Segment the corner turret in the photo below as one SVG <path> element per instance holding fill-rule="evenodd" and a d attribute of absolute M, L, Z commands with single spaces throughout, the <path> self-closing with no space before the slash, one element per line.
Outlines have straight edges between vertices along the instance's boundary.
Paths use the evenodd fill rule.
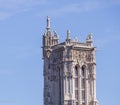
<path fill-rule="evenodd" d="M 50 30 L 50 19 L 47 15 L 47 24 L 46 31 L 43 36 L 43 46 L 47 46 L 48 47 L 52 46 L 52 34 Z"/>
<path fill-rule="evenodd" d="M 70 30 L 67 30 L 67 34 L 66 43 L 69 44 L 70 44 L 71 40 L 70 34 L 71 34 Z"/>
<path fill-rule="evenodd" d="M 47 28 L 46 26 L 47 31 L 50 30 L 50 19 L 47 15 Z"/>
<path fill-rule="evenodd" d="M 89 46 L 93 46 L 92 35 L 92 33 L 90 33 L 87 38 L 86 41 L 86 42 L 88 45 Z"/>

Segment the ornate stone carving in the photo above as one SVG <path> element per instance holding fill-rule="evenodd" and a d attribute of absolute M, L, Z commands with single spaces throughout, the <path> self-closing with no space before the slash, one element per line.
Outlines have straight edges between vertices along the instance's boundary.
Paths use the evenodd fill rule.
<path fill-rule="evenodd" d="M 92 37 L 93 36 L 89 35 L 85 43 L 79 42 L 78 40 L 74 41 L 72 41 L 69 34 L 71 33 L 68 30 L 66 41 L 62 43 L 58 43 L 58 37 L 55 31 L 53 36 L 50 30 L 50 20 L 48 17 L 46 32 L 43 37 L 43 53 L 44 59 L 43 57 L 44 63 L 44 105 L 84 105 L 82 104 L 88 105 L 92 105 L 89 99 L 94 102 L 96 100 L 95 79 L 96 81 L 95 62 L 95 50 L 92 44 Z M 82 68 L 83 66 L 84 64 L 86 67 L 87 68 Z M 75 68 L 76 64 L 78 67 Z M 84 94 L 84 99 L 82 98 L 83 96 Z M 91 90 L 91 92 L 88 91 Z"/>

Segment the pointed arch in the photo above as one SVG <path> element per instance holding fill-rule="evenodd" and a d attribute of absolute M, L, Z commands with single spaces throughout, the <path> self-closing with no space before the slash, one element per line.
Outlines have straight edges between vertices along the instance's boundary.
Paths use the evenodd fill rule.
<path fill-rule="evenodd" d="M 86 65 L 83 65 L 81 68 L 81 73 L 82 77 L 86 77 L 85 76 Z"/>
<path fill-rule="evenodd" d="M 80 67 L 77 63 L 77 65 L 75 65 L 74 72 L 75 76 L 78 76 Z"/>

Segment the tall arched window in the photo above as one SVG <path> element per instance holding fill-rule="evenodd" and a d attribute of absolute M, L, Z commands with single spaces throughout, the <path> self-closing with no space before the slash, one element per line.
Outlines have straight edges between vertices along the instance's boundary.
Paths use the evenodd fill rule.
<path fill-rule="evenodd" d="M 78 76 L 78 68 L 79 67 L 75 66 L 75 76 Z"/>
<path fill-rule="evenodd" d="M 74 84 L 75 87 L 75 91 L 74 89 L 75 93 L 76 105 L 78 104 L 78 66 L 76 64 L 74 72 L 75 76 L 75 82 L 74 80 L 75 86 Z"/>
<path fill-rule="evenodd" d="M 58 68 L 59 81 L 59 101 L 60 105 L 61 105 L 61 79 L 60 72 L 60 68 Z"/>
<path fill-rule="evenodd" d="M 75 89 L 78 89 L 78 68 L 79 67 L 75 66 Z"/>
<path fill-rule="evenodd" d="M 82 95 L 82 105 L 85 105 L 85 71 L 86 67 L 83 65 L 81 69 L 81 83 L 82 91 L 81 89 L 82 93 L 81 91 Z"/>
<path fill-rule="evenodd" d="M 82 66 L 82 74 L 81 72 L 83 78 L 84 76 L 85 78 L 85 66 Z"/>

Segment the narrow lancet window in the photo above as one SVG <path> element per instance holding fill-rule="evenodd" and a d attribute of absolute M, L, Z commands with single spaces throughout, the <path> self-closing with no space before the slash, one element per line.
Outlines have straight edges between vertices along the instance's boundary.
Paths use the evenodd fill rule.
<path fill-rule="evenodd" d="M 82 91 L 81 89 L 82 97 L 82 105 L 84 105 L 85 101 L 85 66 L 82 66 L 81 71 L 81 83 Z"/>
<path fill-rule="evenodd" d="M 74 92 L 75 90 L 75 95 L 76 103 L 78 103 L 78 66 L 75 66 L 74 75 L 75 73 L 74 83 L 75 89 Z"/>

